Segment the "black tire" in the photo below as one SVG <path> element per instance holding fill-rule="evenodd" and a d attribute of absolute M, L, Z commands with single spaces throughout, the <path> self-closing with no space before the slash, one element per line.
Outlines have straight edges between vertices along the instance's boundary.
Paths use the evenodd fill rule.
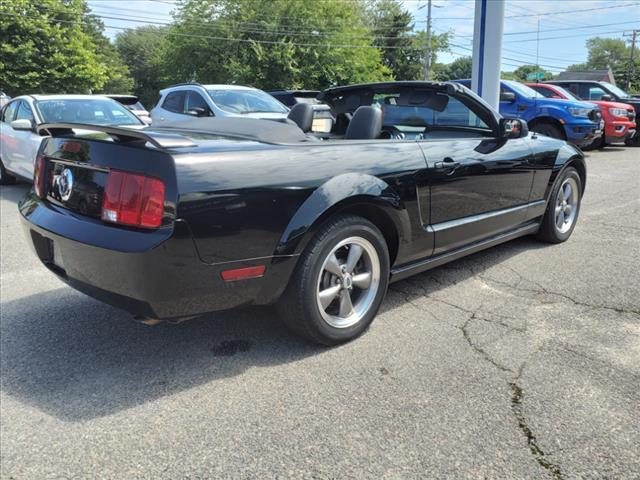
<path fill-rule="evenodd" d="M 546 122 L 539 122 L 534 124 L 531 128 L 531 130 L 540 134 L 548 136 L 553 138 L 560 139 L 565 139 L 565 135 L 561 128 L 556 125 L 552 123 Z"/>
<path fill-rule="evenodd" d="M 329 346 L 340 344 L 355 339 L 366 330 L 376 315 L 384 298 L 388 286 L 390 266 L 388 248 L 383 236 L 377 227 L 364 218 L 352 215 L 339 215 L 328 220 L 319 230 L 307 246 L 299 261 L 294 273 L 285 292 L 277 304 L 277 309 L 285 324 L 297 334 L 313 342 Z M 367 260 L 371 266 L 378 259 L 379 275 L 372 274 L 371 291 L 367 289 L 360 290 L 354 283 L 350 290 L 336 284 L 347 280 L 331 276 L 324 264 L 335 248 L 348 239 L 362 239 L 369 249 L 373 247 L 377 258 L 363 250 L 359 260 L 352 272 L 357 272 Z M 355 297 L 354 309 L 360 300 L 365 307 L 360 315 L 346 318 L 358 318 L 356 323 L 338 328 L 325 319 L 331 309 L 341 306 L 342 296 L 346 293 Z M 321 311 L 319 293 L 321 283 L 326 281 L 329 275 L 329 288 L 343 288 L 330 304 Z M 350 252 L 352 245 L 347 245 L 336 251 L 336 255 Z M 353 273 L 354 280 L 357 273 Z"/>
<path fill-rule="evenodd" d="M 8 173 L 4 167 L 1 160 L 0 161 L 0 185 L 8 185 L 15 184 L 16 182 L 16 177 L 13 176 Z"/>
<path fill-rule="evenodd" d="M 583 147 L 582 148 L 583 151 L 588 151 L 598 149 L 603 149 L 605 145 L 603 136 L 598 136 L 600 137 L 595 138 L 591 143 Z"/>
<path fill-rule="evenodd" d="M 571 235 L 577 222 L 579 214 L 582 196 L 582 183 L 579 175 L 576 169 L 572 167 L 567 167 L 560 175 L 555 183 L 539 230 L 536 236 L 541 240 L 550 243 L 561 243 L 567 240 Z M 558 226 L 559 217 L 556 217 L 556 208 L 561 208 L 560 201 L 561 189 L 566 183 L 570 183 L 572 190 L 577 189 L 576 205 L 571 210 L 575 212 L 570 225 L 566 225 L 562 222 L 562 228 Z M 564 211 L 561 219 L 565 218 Z"/>
<path fill-rule="evenodd" d="M 635 135 L 631 138 L 626 139 L 625 141 L 625 145 L 627 146 L 636 147 L 640 146 L 640 132 L 636 131 Z"/>

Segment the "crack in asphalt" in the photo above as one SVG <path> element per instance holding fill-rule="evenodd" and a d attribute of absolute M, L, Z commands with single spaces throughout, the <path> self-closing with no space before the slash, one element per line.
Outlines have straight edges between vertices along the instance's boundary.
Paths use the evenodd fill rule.
<path fill-rule="evenodd" d="M 500 266 L 515 274 L 518 278 L 518 283 L 514 285 L 508 282 L 495 279 L 479 273 L 478 276 L 482 281 L 488 284 L 492 283 L 512 289 L 521 292 L 554 296 L 562 298 L 575 305 L 587 308 L 613 311 L 617 313 L 622 313 L 640 316 L 640 310 L 622 308 L 603 305 L 598 305 L 580 301 L 566 294 L 549 290 L 541 284 L 527 278 L 511 267 L 504 265 Z M 524 282 L 527 282 L 539 288 L 538 289 L 519 286 Z M 513 294 L 522 298 L 529 298 L 521 295 Z"/>
<path fill-rule="evenodd" d="M 530 452 L 538 464 L 550 474 L 555 480 L 560 480 L 564 478 L 560 467 L 548 459 L 537 438 L 527 421 L 523 411 L 523 403 L 524 393 L 523 389 L 519 384 L 526 362 L 522 363 L 516 371 L 493 358 L 481 345 L 474 341 L 469 330 L 470 324 L 476 320 L 497 324 L 510 329 L 516 330 L 526 334 L 527 328 L 526 322 L 524 328 L 513 327 L 502 321 L 491 319 L 479 314 L 485 304 L 481 304 L 475 311 L 468 309 L 447 301 L 427 296 L 425 288 L 414 285 L 423 292 L 419 296 L 433 302 L 445 304 L 466 314 L 467 318 L 461 326 L 456 326 L 462 333 L 463 337 L 469 346 L 488 363 L 502 373 L 514 377 L 505 380 L 511 391 L 511 411 L 521 432 L 525 438 Z M 437 315 L 416 302 L 411 298 L 418 292 L 405 291 L 394 286 L 391 290 L 402 294 L 410 305 L 428 314 L 438 320 L 442 321 Z M 513 272 L 520 276 L 517 272 Z"/>

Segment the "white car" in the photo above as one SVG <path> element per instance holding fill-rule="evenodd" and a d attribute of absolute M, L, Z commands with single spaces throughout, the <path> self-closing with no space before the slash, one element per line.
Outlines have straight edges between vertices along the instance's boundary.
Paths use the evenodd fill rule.
<path fill-rule="evenodd" d="M 106 96 L 112 99 L 117 101 L 123 105 L 131 111 L 138 117 L 146 123 L 150 125 L 152 122 L 149 113 L 141 102 L 140 102 L 138 97 L 134 95 L 114 94 L 107 94 Z"/>
<path fill-rule="evenodd" d="M 34 166 L 38 150 L 44 137 L 37 133 L 37 126 L 46 123 L 77 123 L 98 125 L 142 127 L 146 124 L 125 107 L 116 101 L 106 97 L 94 95 L 23 95 L 13 99 L 0 110 L 0 184 L 13 183 L 16 177 L 29 181 L 33 180 Z"/>
<path fill-rule="evenodd" d="M 0 91 L 0 108 L 1 108 L 7 103 L 11 100 L 11 97 L 5 94 L 4 92 Z"/>
<path fill-rule="evenodd" d="M 285 119 L 290 110 L 280 102 L 264 91 L 250 87 L 235 85 L 202 85 L 198 83 L 187 83 L 169 87 L 160 91 L 161 97 L 157 104 L 150 112 L 153 125 L 160 125 L 188 120 L 194 117 L 219 117 L 238 116 L 268 119 Z"/>

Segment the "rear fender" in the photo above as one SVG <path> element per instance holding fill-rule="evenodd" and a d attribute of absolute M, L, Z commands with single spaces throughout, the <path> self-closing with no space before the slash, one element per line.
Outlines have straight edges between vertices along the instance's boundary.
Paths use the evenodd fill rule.
<path fill-rule="evenodd" d="M 324 220 L 333 214 L 349 206 L 360 203 L 365 203 L 374 205 L 386 213 L 395 226 L 399 243 L 411 237 L 409 216 L 399 195 L 385 182 L 381 179 L 368 174 L 348 173 L 332 178 L 317 189 L 301 206 L 291 220 L 281 237 L 275 252 L 276 255 L 295 255 L 301 253 Z"/>

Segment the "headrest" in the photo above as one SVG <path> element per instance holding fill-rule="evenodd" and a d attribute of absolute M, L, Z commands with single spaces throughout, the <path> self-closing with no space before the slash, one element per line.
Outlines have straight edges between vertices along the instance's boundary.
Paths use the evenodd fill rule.
<path fill-rule="evenodd" d="M 312 126 L 314 117 L 314 110 L 311 104 L 303 103 L 298 103 L 292 107 L 287 117 L 289 119 L 296 123 L 300 129 L 304 132 L 309 132 L 312 130 Z"/>
<path fill-rule="evenodd" d="M 380 136 L 382 128 L 382 113 L 379 108 L 371 106 L 360 106 L 354 113 L 352 118 L 347 128 L 345 136 L 346 139 L 374 139 Z"/>

